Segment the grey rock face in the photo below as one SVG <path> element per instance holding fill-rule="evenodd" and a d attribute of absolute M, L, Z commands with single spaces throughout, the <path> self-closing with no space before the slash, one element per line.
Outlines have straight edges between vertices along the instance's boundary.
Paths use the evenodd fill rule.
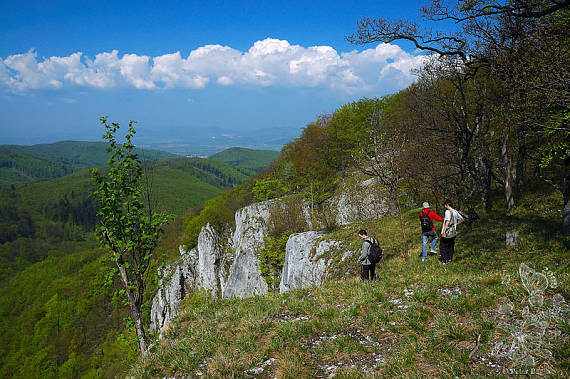
<path fill-rule="evenodd" d="M 331 198 L 331 206 L 337 210 L 336 221 L 337 225 L 345 225 L 363 219 L 372 219 L 379 218 L 389 213 L 389 207 L 386 198 L 375 178 L 369 178 L 371 179 L 358 183 L 355 188 L 348 188 L 346 185 L 340 196 Z"/>
<path fill-rule="evenodd" d="M 509 230 L 511 231 L 506 231 L 506 247 L 515 246 L 519 243 L 519 231 L 517 230 Z"/>
<path fill-rule="evenodd" d="M 218 236 L 215 230 L 209 225 L 203 227 L 199 236 L 197 248 L 186 252 L 183 246 L 178 247 L 181 257 L 166 267 L 159 270 L 159 289 L 152 302 L 150 331 L 158 330 L 161 335 L 170 320 L 177 316 L 181 299 L 201 288 L 207 290 L 214 297 L 219 296 L 219 288 L 217 278 L 220 272 L 219 263 L 221 253 L 218 244 Z"/>
<path fill-rule="evenodd" d="M 312 231 L 292 235 L 289 239 L 286 246 L 286 255 L 281 277 L 280 290 L 281 293 L 296 288 L 322 284 L 326 278 L 327 272 L 327 266 L 330 261 L 320 257 L 332 249 L 336 249 L 341 244 L 337 241 L 328 241 L 324 240 L 317 242 L 323 233 Z M 314 256 L 312 252 L 315 248 Z"/>
<path fill-rule="evenodd" d="M 150 331 L 158 330 L 161 335 L 168 322 L 175 317 L 178 313 L 180 301 L 189 293 L 193 292 L 196 287 L 197 271 L 196 273 L 197 255 L 196 249 L 186 252 L 181 246 L 179 249 L 181 257 L 166 267 L 159 269 L 159 275 L 162 277 L 159 280 L 159 289 L 152 301 Z"/>
<path fill-rule="evenodd" d="M 198 282 L 198 286 L 210 292 L 213 297 L 218 297 L 218 282 L 217 278 L 219 273 L 219 263 L 221 256 L 221 250 L 217 247 L 218 243 L 218 236 L 215 230 L 209 224 L 201 230 L 198 239 L 198 260 L 197 264 Z"/>
<path fill-rule="evenodd" d="M 236 229 L 232 236 L 231 243 L 235 254 L 235 258 L 230 268 L 228 278 L 222 289 L 222 298 L 235 297 L 244 297 L 267 293 L 268 287 L 259 270 L 259 263 L 256 254 L 264 245 L 264 239 L 267 235 L 267 221 L 270 215 L 272 201 L 269 201 L 250 205 L 237 211 L 235 215 Z"/>
<path fill-rule="evenodd" d="M 264 245 L 264 237 L 268 235 L 266 225 L 270 212 L 271 202 L 255 203 L 236 212 L 236 229 L 232 235 L 230 241 L 222 241 L 218 232 L 209 224 L 201 229 L 198 239 L 197 248 L 187 252 L 181 245 L 180 250 L 181 258 L 160 270 L 159 291 L 152 300 L 150 330 L 158 330 L 162 333 L 167 323 L 178 314 L 180 301 L 187 295 L 199 289 L 205 289 L 214 297 L 243 297 L 266 293 L 268 289 L 267 285 L 260 272 L 256 252 Z M 223 268 L 229 266 L 229 273 Z"/>

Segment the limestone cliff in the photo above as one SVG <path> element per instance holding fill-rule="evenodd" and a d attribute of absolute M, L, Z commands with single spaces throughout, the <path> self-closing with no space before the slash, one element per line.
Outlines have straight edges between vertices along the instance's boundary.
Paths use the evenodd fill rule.
<path fill-rule="evenodd" d="M 268 286 L 259 269 L 258 252 L 264 245 L 264 238 L 269 236 L 270 228 L 275 222 L 276 215 L 287 214 L 287 222 L 295 222 L 297 226 L 302 225 L 307 231 L 291 235 L 286 246 L 286 254 L 279 289 L 283 292 L 294 288 L 321 284 L 331 272 L 339 270 L 334 265 L 357 253 L 345 249 L 340 241 L 331 240 L 323 232 L 309 229 L 321 229 L 333 220 L 338 225 L 346 225 L 358 220 L 380 217 L 388 212 L 388 208 L 372 179 L 352 185 L 344 185 L 341 191 L 322 205 L 318 212 L 307 201 L 272 200 L 253 204 L 238 210 L 235 214 L 235 229 L 231 234 L 217 231 L 208 224 L 201 230 L 196 248 L 188 251 L 181 246 L 179 259 L 159 271 L 159 290 L 152 302 L 150 329 L 162 332 L 169 320 L 176 316 L 180 302 L 186 296 L 201 288 L 207 291 L 214 297 L 244 297 L 267 293 Z"/>

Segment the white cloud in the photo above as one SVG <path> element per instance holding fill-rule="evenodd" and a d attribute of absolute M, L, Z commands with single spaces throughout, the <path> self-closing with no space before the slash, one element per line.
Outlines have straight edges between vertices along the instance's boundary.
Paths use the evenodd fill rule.
<path fill-rule="evenodd" d="M 214 82 L 222 86 L 273 86 L 303 88 L 319 86 L 354 93 L 372 91 L 394 91 L 411 83 L 415 77 L 409 71 L 422 65 L 424 56 L 407 53 L 396 45 L 384 44 L 360 52 L 353 51 L 340 54 L 330 46 L 317 46 L 307 47 L 291 45 L 288 41 L 268 38 L 257 42 L 246 51 L 242 52 L 227 46 L 208 45 L 194 49 L 185 59 L 179 52 L 153 57 L 130 54 L 119 55 L 117 51 L 99 53 L 92 60 L 78 51 L 66 57 L 53 57 L 38 59 L 36 51 L 0 58 L 0 84 L 15 92 L 24 92 L 35 89 L 57 89 L 71 86 L 93 88 L 131 87 L 147 90 L 178 88 L 201 89 Z"/>
<path fill-rule="evenodd" d="M 151 59 L 147 56 L 138 56 L 135 54 L 125 54 L 121 60 L 120 67 L 120 73 L 128 82 L 138 89 L 152 89 L 156 88 L 155 83 L 151 80 L 150 75 L 151 68 L 149 63 Z"/>
<path fill-rule="evenodd" d="M 217 83 L 221 85 L 228 86 L 232 84 L 233 84 L 233 80 L 227 76 L 222 76 L 217 79 Z"/>

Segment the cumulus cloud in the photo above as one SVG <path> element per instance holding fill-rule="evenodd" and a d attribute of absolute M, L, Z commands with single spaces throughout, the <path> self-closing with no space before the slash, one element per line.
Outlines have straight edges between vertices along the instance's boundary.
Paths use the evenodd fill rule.
<path fill-rule="evenodd" d="M 34 50 L 0 59 L 0 84 L 14 92 L 24 92 L 36 89 L 57 89 L 71 86 L 103 89 L 119 87 L 131 87 L 143 90 L 155 90 L 175 88 L 201 89 L 209 85 L 232 86 L 273 86 L 299 88 L 316 87 L 320 86 L 347 92 L 364 92 L 379 89 L 393 90 L 410 84 L 414 79 L 409 70 L 421 66 L 425 56 L 407 53 L 396 45 L 380 44 L 371 49 L 341 53 L 329 46 L 318 46 L 306 47 L 290 44 L 287 40 L 267 39 L 255 42 L 247 51 L 240 51 L 227 46 L 207 45 L 193 50 L 185 59 L 179 52 L 153 57 L 130 54 L 119 55 L 117 51 L 99 53 L 92 59 L 78 52 L 65 57 L 52 57 L 39 59 Z"/>

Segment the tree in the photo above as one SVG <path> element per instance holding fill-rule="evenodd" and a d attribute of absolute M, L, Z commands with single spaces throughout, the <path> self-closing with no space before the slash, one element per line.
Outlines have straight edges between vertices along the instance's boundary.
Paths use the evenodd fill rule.
<path fill-rule="evenodd" d="M 90 171 L 97 187 L 93 194 L 100 208 L 98 215 L 100 224 L 97 230 L 97 235 L 102 245 L 110 250 L 112 260 L 115 264 L 130 308 L 130 313 L 135 326 L 140 354 L 144 354 L 147 348 L 147 343 L 141 310 L 145 285 L 144 276 L 164 226 L 171 216 L 159 214 L 149 208 L 151 204 L 144 204 L 142 192 L 144 182 L 142 162 L 134 151 L 135 147 L 132 141 L 135 132 L 134 121 L 130 121 L 124 144 L 116 141 L 116 133 L 120 127 L 119 123 L 108 123 L 106 116 L 99 119 L 107 131 L 103 137 L 108 141 L 107 153 L 111 153 L 106 172 L 102 173 L 97 169 Z"/>
<path fill-rule="evenodd" d="M 346 37 L 347 41 L 356 44 L 365 44 L 373 42 L 389 43 L 399 40 L 407 40 L 413 43 L 418 49 L 428 51 L 441 56 L 457 57 L 466 65 L 478 66 L 489 64 L 489 55 L 492 50 L 499 51 L 506 46 L 516 44 L 519 39 L 515 34 L 521 31 L 522 24 L 527 20 L 533 21 L 570 7 L 570 0 L 461 0 L 449 3 L 442 0 L 432 0 L 429 6 L 420 9 L 422 19 L 427 22 L 446 22 L 456 24 L 457 30 L 443 31 L 409 20 L 392 20 L 364 17 L 358 20 L 356 32 Z M 518 23 L 516 30 L 511 27 Z"/>
<path fill-rule="evenodd" d="M 445 60 L 456 63 L 464 77 L 466 83 L 472 78 L 485 76 L 496 85 L 492 104 L 487 104 L 482 115 L 486 117 L 497 146 L 494 152 L 503 167 L 500 171 L 493 170 L 488 159 L 479 163 L 480 173 L 479 179 L 485 181 L 489 171 L 504 187 L 508 211 L 515 205 L 516 186 L 522 184 L 525 180 L 527 161 L 535 158 L 529 152 L 535 150 L 551 156 L 550 152 L 557 151 L 556 157 L 561 166 L 567 168 L 570 163 L 570 127 L 566 115 L 570 109 L 569 76 L 570 59 L 568 18 L 570 5 L 570 0 L 472 0 L 447 3 L 442 0 L 432 0 L 430 5 L 421 9 L 421 15 L 426 23 L 442 23 L 447 26 L 454 25 L 456 29 L 440 30 L 412 21 L 365 18 L 359 19 L 357 32 L 346 37 L 348 41 L 357 44 L 376 42 L 389 43 L 398 40 L 410 40 L 417 48 L 436 54 Z M 564 208 L 568 210 L 568 176 L 555 182 L 552 177 L 544 179 L 553 183 L 564 195 Z M 564 218 L 563 223 L 570 223 L 569 216 Z M 570 230 L 569 224 L 563 230 Z"/>
<path fill-rule="evenodd" d="M 259 264 L 262 275 L 265 279 L 271 291 L 272 290 L 278 290 L 280 281 L 280 279 L 286 253 L 286 245 L 289 238 L 293 233 L 289 231 L 284 231 L 279 237 L 274 239 L 266 238 L 264 239 L 265 245 L 258 253 Z"/>
<path fill-rule="evenodd" d="M 369 126 L 368 137 L 363 140 L 363 145 L 353 153 L 353 157 L 361 172 L 367 175 L 378 178 L 381 184 L 388 190 L 391 199 L 394 203 L 398 212 L 404 246 L 402 254 L 406 261 L 409 256 L 409 251 L 400 202 L 399 195 L 400 184 L 402 180 L 402 159 L 401 159 L 405 144 L 405 139 L 402 134 L 394 130 L 390 130 L 387 123 L 383 121 L 383 110 L 377 107 L 369 118 Z"/>

